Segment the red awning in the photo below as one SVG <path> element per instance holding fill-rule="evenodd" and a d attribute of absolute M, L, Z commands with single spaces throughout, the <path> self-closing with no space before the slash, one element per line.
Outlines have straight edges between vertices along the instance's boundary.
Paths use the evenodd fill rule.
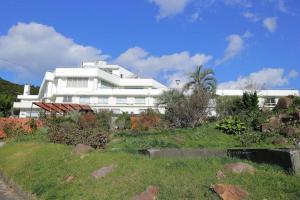
<path fill-rule="evenodd" d="M 89 105 L 79 104 L 60 103 L 50 103 L 34 102 L 33 104 L 41 108 L 46 111 L 51 112 L 60 113 L 64 113 L 75 110 L 82 111 L 93 111 Z"/>

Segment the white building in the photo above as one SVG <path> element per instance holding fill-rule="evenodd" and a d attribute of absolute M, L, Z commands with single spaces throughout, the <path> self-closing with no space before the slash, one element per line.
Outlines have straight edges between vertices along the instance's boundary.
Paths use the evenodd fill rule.
<path fill-rule="evenodd" d="M 278 101 L 280 97 L 291 96 L 299 96 L 299 92 L 298 90 L 290 89 L 274 89 L 270 90 L 256 90 L 259 102 L 259 107 L 262 108 L 274 108 Z M 221 96 L 243 96 L 243 93 L 248 91 L 246 90 L 239 90 L 217 89 L 216 91 L 216 95 Z"/>
<path fill-rule="evenodd" d="M 103 109 L 108 109 L 116 113 L 127 112 L 137 114 L 149 108 L 156 109 L 163 113 L 164 109 L 156 105 L 156 99 L 163 91 L 168 89 L 167 87 L 153 79 L 145 79 L 139 78 L 133 73 L 118 65 L 110 65 L 103 61 L 89 62 L 84 63 L 79 67 L 58 67 L 52 72 L 46 72 L 38 95 L 30 95 L 30 86 L 25 85 L 23 95 L 18 95 L 19 102 L 15 102 L 13 106 L 14 112 L 18 113 L 19 117 L 37 117 L 39 108 L 32 103 L 34 102 L 61 103 L 73 103 L 90 105 L 95 111 Z M 299 90 L 261 90 L 257 91 L 259 99 L 259 106 L 273 108 L 280 97 L 292 95 L 299 96 Z M 216 94 L 222 96 L 242 96 L 245 90 L 223 90 L 217 89 Z"/>
<path fill-rule="evenodd" d="M 96 111 L 100 109 L 108 109 L 116 113 L 127 112 L 137 114 L 149 108 L 156 109 L 163 113 L 163 108 L 159 108 L 156 103 L 156 99 L 167 87 L 153 79 L 146 79 L 138 78 L 136 75 L 122 67 L 117 65 L 110 65 L 103 61 L 83 63 L 80 67 L 59 67 L 54 70 L 54 72 L 46 72 L 38 95 L 30 95 L 30 88 L 27 84 L 24 88 L 24 94 L 17 97 L 20 102 L 15 102 L 13 106 L 14 112 L 19 111 L 19 117 L 34 117 L 38 115 L 38 107 L 32 104 L 32 102 L 61 103 L 71 103 L 86 104 L 91 106 Z"/>

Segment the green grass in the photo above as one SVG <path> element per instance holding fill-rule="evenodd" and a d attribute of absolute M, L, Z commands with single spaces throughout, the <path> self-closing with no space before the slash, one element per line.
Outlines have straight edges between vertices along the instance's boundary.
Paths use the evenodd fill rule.
<path fill-rule="evenodd" d="M 287 175 L 284 171 L 277 167 L 266 165 L 249 163 L 257 167 L 257 173 L 254 175 L 234 175 L 225 171 L 227 178 L 219 182 L 215 176 L 218 170 L 223 168 L 224 163 L 231 163 L 237 161 L 232 159 L 226 158 L 196 159 L 167 159 L 159 158 L 151 159 L 144 156 L 122 152 L 114 152 L 106 150 L 98 151 L 94 151 L 88 154 L 81 160 L 80 156 L 71 155 L 72 146 L 28 141 L 26 142 L 12 142 L 0 149 L 0 169 L 11 177 L 26 190 L 36 194 L 39 199 L 78 199 L 82 200 L 89 199 L 130 199 L 137 194 L 145 190 L 148 185 L 155 185 L 160 188 L 159 199 L 219 199 L 217 195 L 209 190 L 210 184 L 219 183 L 237 184 L 249 191 L 250 195 L 249 199 L 297 199 L 300 195 L 300 176 L 295 176 Z M 113 172 L 97 182 L 90 177 L 90 173 L 96 169 L 111 164 L 118 165 Z M 67 183 L 64 178 L 70 175 L 77 177 L 73 182 Z M 191 140 L 189 145 L 196 145 Z"/>
<path fill-rule="evenodd" d="M 106 148 L 113 149 L 132 150 L 150 148 L 216 148 L 220 149 L 237 147 L 241 147 L 241 144 L 237 136 L 228 135 L 215 128 L 215 123 L 208 123 L 196 128 L 176 129 L 167 131 L 157 132 L 145 132 L 141 134 L 133 135 L 127 132 L 121 132 L 113 136 L 111 141 Z M 274 144 L 273 146 L 270 140 L 265 142 L 251 145 L 251 147 L 276 147 Z"/>

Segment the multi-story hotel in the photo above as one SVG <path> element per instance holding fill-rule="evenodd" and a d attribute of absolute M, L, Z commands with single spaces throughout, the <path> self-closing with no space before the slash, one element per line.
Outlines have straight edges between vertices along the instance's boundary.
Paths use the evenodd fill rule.
<path fill-rule="evenodd" d="M 38 95 L 30 95 L 30 85 L 25 85 L 23 95 L 18 95 L 18 102 L 14 103 L 13 108 L 14 112 L 20 117 L 36 117 L 40 108 L 32 103 L 34 102 L 57 103 L 72 103 L 89 105 L 93 110 L 97 111 L 103 109 L 108 109 L 115 113 L 120 113 L 125 112 L 137 114 L 149 108 L 157 110 L 163 113 L 164 111 L 163 107 L 158 107 L 157 103 L 157 98 L 163 91 L 168 89 L 167 87 L 153 79 L 145 79 L 139 78 L 133 73 L 118 65 L 110 65 L 103 61 L 89 62 L 84 63 L 79 67 L 57 67 L 54 72 L 46 72 Z M 292 95 L 299 96 L 299 91 L 291 89 L 286 90 L 282 89 L 280 90 L 261 90 L 257 91 L 259 99 L 259 106 L 271 108 L 275 106 L 280 97 Z M 242 96 L 245 90 L 223 90 L 217 89 L 215 95 L 224 96 Z"/>
<path fill-rule="evenodd" d="M 31 103 L 34 102 L 57 103 L 73 103 L 90 105 L 92 109 L 96 111 L 100 109 L 108 109 L 116 113 L 127 112 L 137 114 L 149 108 L 158 109 L 163 113 L 163 109 L 157 107 L 156 102 L 157 98 L 167 87 L 153 79 L 148 79 L 138 78 L 136 75 L 122 67 L 117 65 L 110 65 L 103 61 L 98 61 L 96 62 L 88 62 L 84 63 L 79 67 L 59 67 L 54 70 L 54 72 L 46 72 L 38 95 L 30 95 L 30 85 L 25 85 L 24 90 L 24 94 L 17 97 L 19 101 L 14 103 L 13 108 L 15 113 L 19 113 L 19 117 L 37 116 L 39 107 Z"/>

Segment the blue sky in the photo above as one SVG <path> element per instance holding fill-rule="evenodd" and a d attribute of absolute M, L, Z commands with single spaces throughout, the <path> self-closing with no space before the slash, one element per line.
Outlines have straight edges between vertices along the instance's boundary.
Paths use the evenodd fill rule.
<path fill-rule="evenodd" d="M 0 1 L 1 10 L 0 15 L 0 77 L 19 83 L 29 83 L 39 85 L 45 72 L 53 70 L 57 66 L 76 66 L 82 61 L 105 60 L 110 63 L 120 64 L 132 70 L 142 77 L 152 77 L 170 86 L 179 78 L 183 84 L 187 79 L 187 75 L 197 66 L 201 64 L 214 69 L 221 88 L 243 88 L 250 84 L 258 87 L 275 88 L 300 88 L 300 1 L 296 0 L 164 0 L 92 0 L 86 1 L 30 0 L 26 1 L 18 0 Z"/>

